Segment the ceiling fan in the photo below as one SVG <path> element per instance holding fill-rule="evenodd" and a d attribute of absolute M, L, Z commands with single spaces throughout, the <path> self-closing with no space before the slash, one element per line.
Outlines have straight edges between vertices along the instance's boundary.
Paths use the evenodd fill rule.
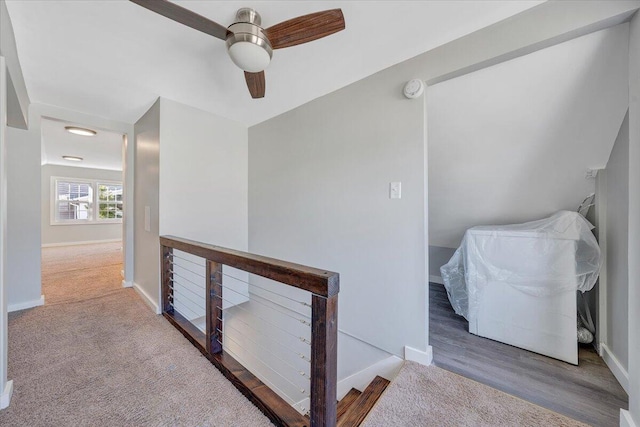
<path fill-rule="evenodd" d="M 252 8 L 242 8 L 237 11 L 236 21 L 227 28 L 202 16 L 167 0 L 129 0 L 134 3 L 175 21 L 225 41 L 229 55 L 234 63 L 244 71 L 246 83 L 252 98 L 263 98 L 265 93 L 265 79 L 264 70 L 269 64 L 274 50 L 294 46 L 322 38 L 345 29 L 345 22 L 341 9 L 326 10 L 290 19 L 265 29 L 261 28 L 261 16 Z"/>

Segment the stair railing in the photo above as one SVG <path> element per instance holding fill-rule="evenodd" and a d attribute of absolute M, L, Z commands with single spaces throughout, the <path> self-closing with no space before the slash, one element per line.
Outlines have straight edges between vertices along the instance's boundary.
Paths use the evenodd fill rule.
<path fill-rule="evenodd" d="M 339 277 L 336 273 L 172 236 L 161 236 L 161 300 L 163 316 L 181 332 L 217 368 L 276 425 L 303 427 L 335 426 L 337 409 L 337 325 Z"/>

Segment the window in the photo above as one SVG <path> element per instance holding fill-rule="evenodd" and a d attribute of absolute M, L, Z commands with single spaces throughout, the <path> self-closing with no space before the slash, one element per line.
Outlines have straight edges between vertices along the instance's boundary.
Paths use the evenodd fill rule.
<path fill-rule="evenodd" d="M 71 178 L 52 177 L 51 225 L 70 224 L 110 223 L 122 221 L 123 213 L 123 190 L 122 183 L 86 180 Z"/>
<path fill-rule="evenodd" d="M 98 183 L 98 220 L 122 219 L 123 214 L 122 184 L 108 184 Z"/>

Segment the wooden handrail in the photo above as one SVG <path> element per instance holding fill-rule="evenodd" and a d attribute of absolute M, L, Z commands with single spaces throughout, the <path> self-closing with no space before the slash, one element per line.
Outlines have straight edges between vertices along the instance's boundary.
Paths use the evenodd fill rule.
<path fill-rule="evenodd" d="M 162 246 L 173 248 L 199 256 L 208 260 L 259 275 L 324 297 L 329 297 L 339 293 L 339 274 L 337 273 L 271 258 L 217 246 L 173 236 L 160 236 L 160 242 Z"/>
<path fill-rule="evenodd" d="M 161 290 L 163 315 L 197 348 L 249 399 L 278 426 L 303 427 L 335 427 L 337 414 L 337 324 L 339 281 L 339 274 L 271 258 L 172 236 L 161 236 Z M 311 292 L 311 361 L 310 372 L 311 390 L 309 418 L 303 416 L 225 351 L 222 345 L 223 320 L 219 299 L 223 299 L 222 271 L 224 265 L 265 277 L 296 288 Z M 171 264 L 174 249 L 206 259 L 205 290 L 206 332 L 202 332 L 173 308 L 173 272 Z"/>

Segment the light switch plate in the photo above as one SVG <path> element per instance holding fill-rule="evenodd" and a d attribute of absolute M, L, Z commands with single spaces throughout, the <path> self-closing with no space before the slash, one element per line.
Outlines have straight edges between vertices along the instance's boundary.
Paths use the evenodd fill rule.
<path fill-rule="evenodd" d="M 391 182 L 389 188 L 389 198 L 392 199 L 400 199 L 401 197 L 401 182 Z"/>

